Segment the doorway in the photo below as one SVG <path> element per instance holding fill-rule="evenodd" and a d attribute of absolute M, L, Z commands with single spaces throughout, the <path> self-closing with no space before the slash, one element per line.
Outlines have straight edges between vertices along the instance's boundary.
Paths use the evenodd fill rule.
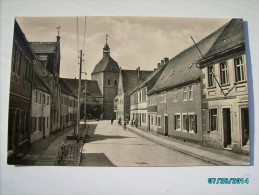
<path fill-rule="evenodd" d="M 150 132 L 150 115 L 148 115 L 148 129 Z"/>
<path fill-rule="evenodd" d="M 165 129 L 165 136 L 168 136 L 168 116 L 164 116 L 164 121 L 165 119 L 164 123 L 165 121 L 165 127 L 164 125 Z"/>
<path fill-rule="evenodd" d="M 223 121 L 223 134 L 224 138 L 223 136 L 224 145 L 225 149 L 227 147 L 231 147 L 231 115 L 230 108 L 224 108 L 222 109 Z"/>
<path fill-rule="evenodd" d="M 243 146 L 248 145 L 249 145 L 249 112 L 248 108 L 241 108 L 241 116 L 242 132 L 242 144 Z"/>

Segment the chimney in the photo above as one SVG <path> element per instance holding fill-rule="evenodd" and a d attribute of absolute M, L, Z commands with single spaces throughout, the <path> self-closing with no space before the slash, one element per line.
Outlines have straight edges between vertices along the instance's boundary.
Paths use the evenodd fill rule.
<path fill-rule="evenodd" d="M 161 60 L 161 65 L 164 65 L 164 60 Z"/>
<path fill-rule="evenodd" d="M 140 67 L 137 68 L 138 79 L 140 79 Z"/>
<path fill-rule="evenodd" d="M 157 67 L 158 69 L 161 65 L 159 62 L 157 65 Z"/>
<path fill-rule="evenodd" d="M 164 63 L 167 63 L 169 60 L 169 58 L 167 57 L 164 58 Z"/>

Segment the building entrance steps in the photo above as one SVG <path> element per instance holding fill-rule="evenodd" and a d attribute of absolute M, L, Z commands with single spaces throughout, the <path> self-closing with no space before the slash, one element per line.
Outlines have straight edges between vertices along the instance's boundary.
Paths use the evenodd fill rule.
<path fill-rule="evenodd" d="M 177 151 L 194 157 L 214 164 L 217 165 L 226 166 L 230 165 L 239 166 L 250 165 L 250 160 L 249 156 L 244 155 L 231 152 L 232 151 L 227 151 L 211 148 L 196 144 L 188 142 L 184 142 L 180 140 L 157 134 L 147 131 L 136 128 L 135 127 L 127 126 L 127 129 L 143 137 L 159 144 Z"/>

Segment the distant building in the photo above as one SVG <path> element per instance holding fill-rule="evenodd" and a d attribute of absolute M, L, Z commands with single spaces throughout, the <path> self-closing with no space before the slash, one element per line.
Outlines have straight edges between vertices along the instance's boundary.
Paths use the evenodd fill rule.
<path fill-rule="evenodd" d="M 98 63 L 91 74 L 91 80 L 96 80 L 100 89 L 101 93 L 103 97 L 103 119 L 111 119 L 111 116 L 115 118 L 114 107 L 114 98 L 116 97 L 118 89 L 119 69 L 118 63 L 110 56 L 110 49 L 106 38 L 106 43 L 103 49 L 103 57 Z"/>
<path fill-rule="evenodd" d="M 32 70 L 33 64 L 36 60 L 36 57 L 27 41 L 25 36 L 15 19 L 14 25 L 13 48 L 12 54 L 11 77 L 10 84 L 9 113 L 8 136 L 8 163 L 14 157 L 20 153 L 26 151 L 30 144 L 31 140 L 30 133 L 31 125 L 31 108 L 32 86 Z"/>
<path fill-rule="evenodd" d="M 249 137 L 249 117 L 248 96 L 247 73 L 247 66 L 245 48 L 245 42 L 243 24 L 243 19 L 233 19 L 224 26 L 222 32 L 210 49 L 198 62 L 202 71 L 202 112 L 203 116 L 202 120 L 203 128 L 203 143 L 206 145 L 218 148 L 224 148 L 236 152 L 248 154 L 250 150 Z"/>
<path fill-rule="evenodd" d="M 124 121 L 127 117 L 129 121 L 130 119 L 130 96 L 129 92 L 144 81 L 147 77 L 148 75 L 152 73 L 152 71 L 146 71 L 140 70 L 140 66 L 135 70 L 124 70 L 120 69 L 118 87 L 118 93 L 114 100 L 114 110 L 116 114 L 116 119 L 120 118 Z M 143 97 L 145 96 L 143 93 Z"/>
<path fill-rule="evenodd" d="M 57 41 L 55 42 L 30 42 L 30 44 L 37 58 L 45 67 L 52 75 L 51 86 L 50 84 L 51 92 L 51 100 L 52 98 L 50 109 L 51 113 L 50 120 L 51 118 L 50 125 L 50 132 L 54 132 L 55 131 L 60 130 L 60 107 L 61 93 L 61 89 L 59 84 L 60 64 L 60 36 L 57 36 Z"/>
<path fill-rule="evenodd" d="M 136 120 L 137 118 L 138 126 L 139 127 L 143 129 L 154 130 L 155 130 L 156 127 L 151 122 L 153 116 L 151 115 L 148 116 L 148 100 L 147 93 L 153 86 L 161 74 L 164 69 L 165 65 L 170 60 L 167 58 L 160 63 L 158 63 L 157 68 L 152 72 L 148 76 L 142 83 L 129 92 L 130 96 L 130 112 L 131 120 Z"/>

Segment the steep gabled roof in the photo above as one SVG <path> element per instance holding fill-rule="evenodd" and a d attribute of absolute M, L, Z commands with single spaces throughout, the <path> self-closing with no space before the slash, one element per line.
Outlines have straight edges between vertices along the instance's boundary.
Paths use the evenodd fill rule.
<path fill-rule="evenodd" d="M 188 83 L 193 82 L 200 78 L 201 74 L 201 70 L 196 66 L 196 62 L 202 58 L 202 56 L 196 46 L 192 44 L 192 46 L 183 51 L 170 60 L 165 68 L 163 72 L 153 87 L 148 93 L 152 93 L 161 91 Z M 197 45 L 201 51 L 203 55 L 206 55 L 210 50 L 212 46 L 222 33 L 226 27 L 228 23 L 227 23 L 197 43 Z"/>
<path fill-rule="evenodd" d="M 41 53 L 48 54 L 55 53 L 56 51 L 56 42 L 30 42 L 30 44 L 34 52 L 34 53 L 39 54 L 43 54 Z"/>
<path fill-rule="evenodd" d="M 204 62 L 215 56 L 221 55 L 225 52 L 230 51 L 234 49 L 242 47 L 244 50 L 245 42 L 244 29 L 243 24 L 243 20 L 241 19 L 232 19 L 226 26 L 226 27 L 219 37 L 218 38 L 214 43 L 210 49 L 199 62 Z"/>
<path fill-rule="evenodd" d="M 98 62 L 93 71 L 91 74 L 95 74 L 100 72 L 109 71 L 119 72 L 119 68 L 118 64 L 112 57 L 108 55 L 109 56 L 105 56 Z"/>
<path fill-rule="evenodd" d="M 137 86 L 143 82 L 152 72 L 152 71 L 135 70 L 122 70 L 123 86 L 123 92 L 126 93 L 130 92 L 132 90 Z M 139 71 L 139 75 L 138 76 L 138 71 Z"/>
<path fill-rule="evenodd" d="M 87 80 L 86 92 L 88 96 L 101 97 L 102 95 L 99 87 L 97 81 L 93 80 Z M 84 84 L 85 81 L 82 82 L 82 83 L 84 90 L 83 88 L 82 93 L 85 93 L 85 89 Z"/>
<path fill-rule="evenodd" d="M 142 88 L 146 86 L 148 90 L 151 89 L 160 76 L 167 64 L 167 63 L 163 65 L 154 70 L 151 74 L 147 76 L 147 78 L 140 84 L 134 88 L 129 92 L 130 94 L 136 91 L 137 90 Z"/>
<path fill-rule="evenodd" d="M 33 81 L 34 87 L 38 87 L 37 88 L 48 93 L 50 93 L 50 89 L 49 88 L 46 84 L 40 77 L 37 73 L 37 72 L 34 71 L 33 77 Z"/>
<path fill-rule="evenodd" d="M 62 91 L 64 86 L 64 92 L 69 95 L 76 96 L 77 98 L 78 92 L 78 79 L 62 78 L 60 78 L 60 80 L 62 84 Z M 99 88 L 97 81 L 89 80 L 87 80 L 87 88 L 86 86 L 87 91 L 87 95 L 90 96 L 97 97 L 101 97 L 102 95 Z M 81 92 L 84 93 L 85 93 L 85 86 L 84 84 L 85 80 L 81 80 Z"/>

